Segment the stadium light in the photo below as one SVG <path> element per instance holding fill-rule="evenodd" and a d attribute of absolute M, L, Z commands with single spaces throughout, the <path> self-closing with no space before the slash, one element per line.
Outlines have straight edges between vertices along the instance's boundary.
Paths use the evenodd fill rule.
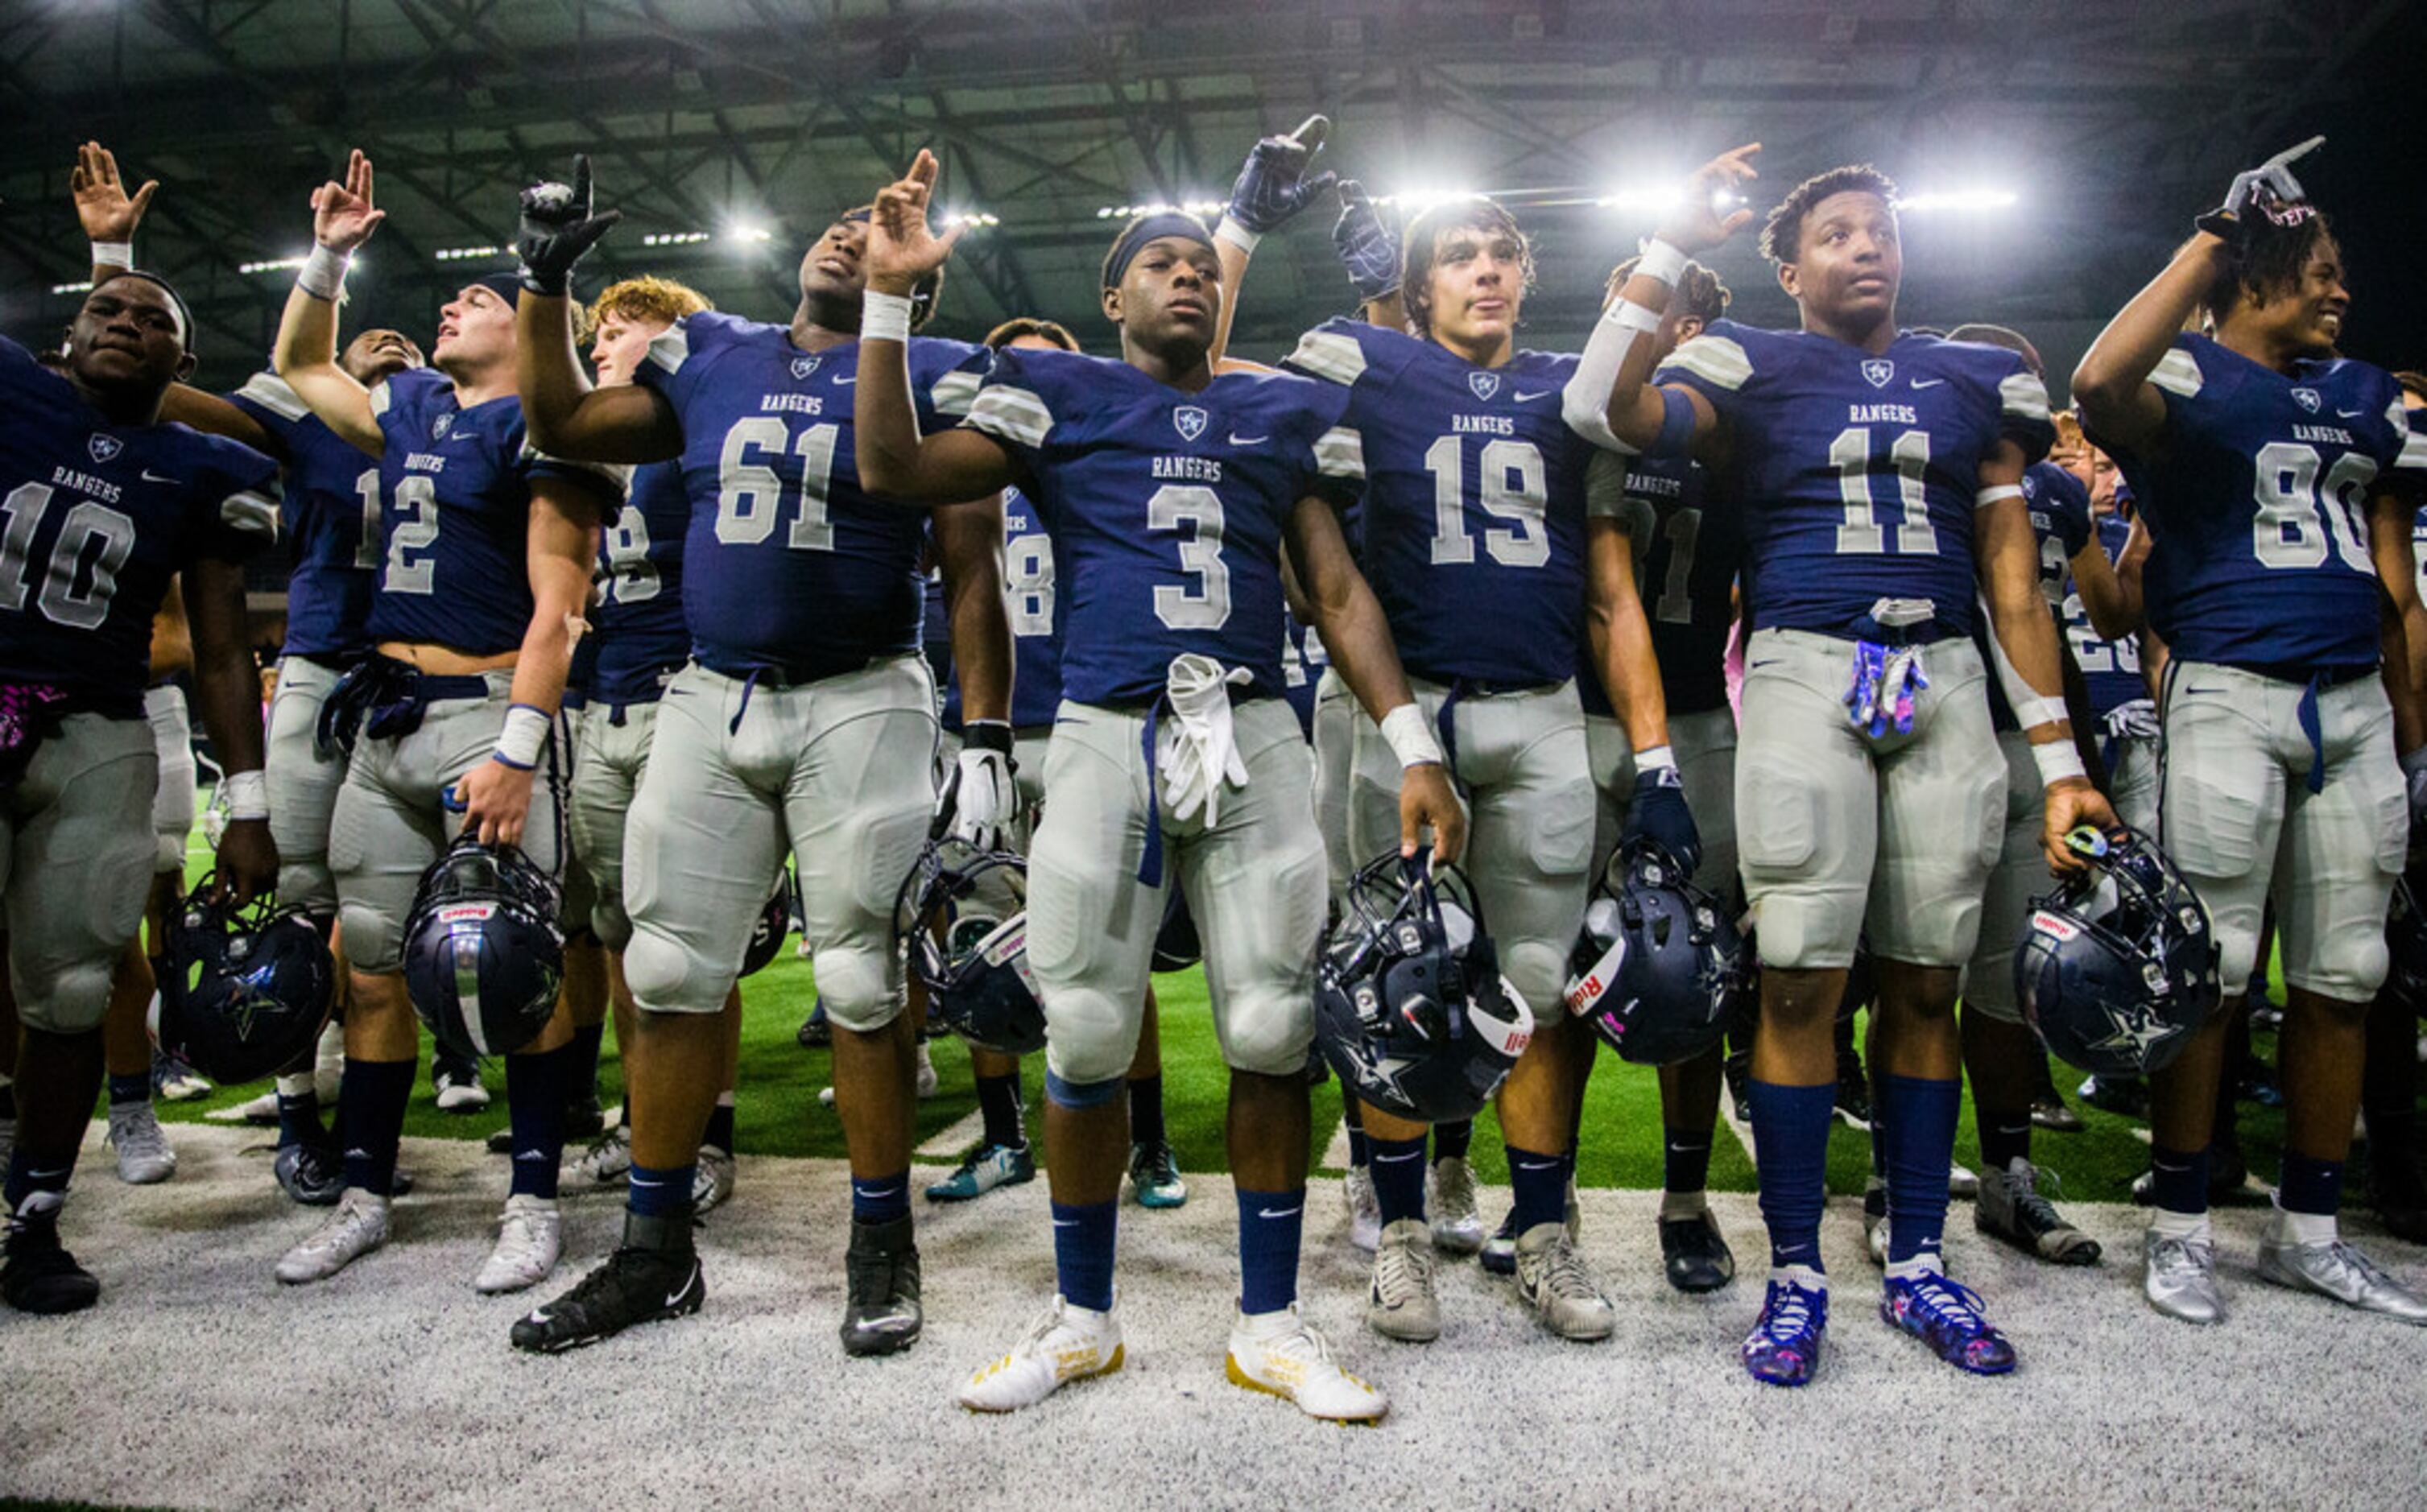
<path fill-rule="evenodd" d="M 738 221 L 727 228 L 725 235 L 728 241 L 737 246 L 747 246 L 770 242 L 773 237 L 773 230 L 753 222 Z"/>
<path fill-rule="evenodd" d="M 90 280 L 57 284 L 51 286 L 51 294 L 56 295 L 65 295 L 78 293 L 89 292 L 95 286 Z"/>
<path fill-rule="evenodd" d="M 647 248 L 672 247 L 693 245 L 712 239 L 708 232 L 669 232 L 646 234 L 643 239 L 643 245 Z"/>
<path fill-rule="evenodd" d="M 1202 217 L 1218 216 L 1228 208 L 1227 200 L 1196 199 L 1178 203 L 1163 202 L 1150 202 L 1115 206 L 1100 206 L 1097 212 L 1097 219 L 1128 218 L 1141 215 L 1182 212 Z"/>
<path fill-rule="evenodd" d="M 947 228 L 961 225 L 975 227 L 993 227 L 1001 224 L 999 216 L 986 212 L 971 210 L 950 212 L 943 217 L 943 223 Z"/>
<path fill-rule="evenodd" d="M 1995 187 L 1974 187 L 1952 190 L 1930 191 L 1903 195 L 1895 203 L 1899 212 L 1928 213 L 1937 211 L 1982 212 L 2010 208 L 2018 203 L 2019 196 L 2014 190 Z"/>
<path fill-rule="evenodd" d="M 301 268 L 307 260 L 306 255 L 299 254 L 281 258 L 247 261 L 239 264 L 239 273 L 251 274 Z"/>
<path fill-rule="evenodd" d="M 1665 211 L 1675 207 L 1684 201 L 1685 191 L 1683 184 L 1670 184 L 1661 186 L 1641 185 L 1619 187 L 1596 200 L 1597 206 L 1615 209 Z"/>
<path fill-rule="evenodd" d="M 1473 190 L 1425 187 L 1401 190 L 1375 201 L 1376 204 L 1397 205 L 1409 214 L 1419 214 L 1443 204 L 1473 202 L 1486 197 Z"/>
<path fill-rule="evenodd" d="M 433 254 L 435 261 L 448 262 L 478 259 L 502 255 L 505 250 L 494 245 L 439 248 Z"/>

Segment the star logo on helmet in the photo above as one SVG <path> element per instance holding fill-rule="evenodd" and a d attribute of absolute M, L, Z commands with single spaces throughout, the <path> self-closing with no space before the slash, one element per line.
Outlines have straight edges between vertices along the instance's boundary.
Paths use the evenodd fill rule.
<path fill-rule="evenodd" d="M 1204 409 L 1194 406 L 1180 406 L 1174 410 L 1172 417 L 1175 427 L 1185 441 L 1194 442 L 1206 431 L 1210 417 Z"/>
<path fill-rule="evenodd" d="M 2146 1065 L 2153 1049 L 2181 1032 L 2180 1027 L 2165 1023 L 2145 1004 L 2118 1005 L 2109 1004 L 2103 1007 L 2114 1032 L 2106 1038 L 2093 1043 L 2087 1048 L 2094 1051 L 2126 1051 L 2140 1064 Z"/>
<path fill-rule="evenodd" d="M 1495 396 L 1500 386 L 1500 376 L 1494 372 L 1477 371 L 1468 374 L 1468 384 L 1477 398 L 1488 401 Z"/>

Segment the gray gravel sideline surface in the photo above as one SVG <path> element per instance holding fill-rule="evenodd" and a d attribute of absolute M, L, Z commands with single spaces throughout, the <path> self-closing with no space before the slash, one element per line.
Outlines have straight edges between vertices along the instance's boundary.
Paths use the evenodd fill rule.
<path fill-rule="evenodd" d="M 2109 1263 L 2090 1272 L 2041 1267 L 1976 1235 L 1965 1203 L 1952 1210 L 1951 1264 L 2017 1342 L 2023 1368 L 2004 1380 L 1965 1377 L 1881 1324 L 1854 1207 L 1832 1204 L 1825 1240 L 1838 1304 L 1821 1377 L 1792 1393 L 1751 1383 L 1734 1355 L 1758 1304 L 1758 1218 L 1749 1195 L 1716 1199 L 1746 1274 L 1714 1298 L 1678 1297 L 1660 1280 L 1651 1193 L 1586 1193 L 1586 1246 L 1620 1312 L 1613 1341 L 1570 1346 L 1540 1333 L 1504 1284 L 1466 1261 L 1442 1264 L 1442 1339 L 1428 1347 L 1386 1343 L 1361 1326 L 1366 1259 L 1347 1247 L 1338 1181 L 1311 1190 L 1304 1294 L 1344 1358 L 1394 1398 L 1379 1429 L 1331 1428 L 1224 1382 L 1221 1358 L 1234 1294 L 1230 1183 L 1194 1174 L 1185 1210 L 1121 1215 L 1128 1368 L 1008 1419 L 972 1418 L 949 1404 L 951 1388 L 1014 1340 L 1052 1286 L 1044 1181 L 920 1214 L 929 1316 L 925 1340 L 902 1358 L 850 1362 L 836 1341 L 848 1189 L 838 1162 L 745 1159 L 738 1195 L 702 1232 L 709 1293 L 704 1313 L 557 1358 L 514 1355 L 505 1331 L 520 1311 L 568 1285 L 614 1241 L 621 1204 L 609 1193 L 568 1198 L 567 1261 L 537 1293 L 488 1300 L 470 1290 L 504 1189 L 505 1164 L 468 1142 L 411 1141 L 404 1160 L 419 1179 L 389 1246 L 327 1284 L 280 1289 L 269 1267 L 319 1217 L 276 1195 L 259 1131 L 176 1129 L 181 1170 L 166 1186 L 125 1188 L 95 1151 L 70 1203 L 70 1244 L 105 1282 L 97 1310 L 57 1321 L 0 1311 L 0 1494 L 191 1506 L 1425 1506 L 2109 1504 L 2416 1508 L 2427 1480 L 2427 1334 L 2260 1284 L 2250 1270 L 2260 1212 L 2220 1214 L 2233 1318 L 2202 1331 L 2151 1314 L 2138 1293 L 2138 1214 L 2120 1206 L 2071 1210 L 2107 1247 Z M 2376 1256 L 2413 1282 L 2427 1280 L 2427 1254 L 2352 1225 Z"/>

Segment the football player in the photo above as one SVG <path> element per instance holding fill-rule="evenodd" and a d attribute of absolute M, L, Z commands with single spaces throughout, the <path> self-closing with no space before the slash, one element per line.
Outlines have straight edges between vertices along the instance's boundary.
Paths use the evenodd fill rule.
<path fill-rule="evenodd" d="M 859 353 L 855 435 L 862 476 L 882 491 L 910 498 L 958 498 L 1017 483 L 1046 520 L 1063 599 L 1063 700 L 1046 762 L 1045 803 L 1029 866 L 1028 948 L 1049 1023 L 1047 1123 L 1058 1294 L 1024 1337 L 959 1389 L 964 1406 L 1002 1412 L 1034 1405 L 1067 1381 L 1116 1370 L 1124 1358 L 1113 1287 L 1116 1211 L 1127 1138 L 1122 1076 L 1134 1052 L 1152 948 L 1175 873 L 1198 929 L 1230 1086 L 1230 1148 L 1239 1204 L 1242 1284 L 1227 1374 L 1323 1418 L 1372 1421 L 1387 1399 L 1345 1371 L 1297 1309 L 1295 1281 L 1305 1195 L 1313 952 L 1324 912 L 1325 861 L 1312 820 L 1308 748 L 1281 694 L 1283 542 L 1328 650 L 1403 759 L 1401 854 L 1430 823 L 1444 862 L 1460 853 L 1465 822 L 1374 599 L 1345 551 L 1320 480 L 1357 470 L 1339 390 L 1209 357 L 1225 292 L 1213 236 L 1190 215 L 1150 212 L 1125 225 L 1103 264 L 1102 310 L 1122 330 L 1122 362 L 1049 351 L 1000 353 L 965 427 L 935 431 L 914 411 L 904 359 L 912 288 L 942 263 L 959 231 L 931 237 L 925 217 L 938 165 L 922 150 L 907 176 L 883 190 L 869 238 L 870 294 Z"/>
<path fill-rule="evenodd" d="M 1059 595 L 1051 540 L 1034 505 L 1014 486 L 1003 493 L 1003 592 L 1015 655 L 1011 722 L 1018 802 L 1005 839 L 1023 854 L 1028 849 L 1042 800 L 1046 749 L 1062 692 L 1056 620 Z M 1002 1185 L 1029 1182 L 1035 1174 L 1024 1120 L 1018 1057 L 971 1046 L 970 1060 L 983 1122 L 982 1141 L 966 1153 L 952 1175 L 925 1188 L 930 1201 L 967 1201 Z M 1137 1052 L 1126 1076 L 1131 1126 L 1130 1185 L 1142 1208 L 1160 1210 L 1182 1206 L 1188 1194 L 1164 1124 L 1158 1009 L 1149 984 Z M 1055 321 L 1023 317 L 1004 322 L 985 336 L 986 348 L 1079 351 L 1077 339 Z M 956 679 L 947 683 L 942 714 L 944 728 L 956 740 L 963 735 L 962 700 Z"/>
<path fill-rule="evenodd" d="M 1836 1063 L 1831 1026 L 1860 936 L 1875 957 L 1873 1079 L 1885 1129 L 1890 1241 L 1881 1317 L 1962 1369 L 2011 1371 L 2015 1354 L 1974 1293 L 1946 1277 L 1940 1254 L 1963 1066 L 1954 1010 L 1961 967 L 1973 952 L 2008 780 L 1982 692 L 1988 671 L 1969 636 L 1984 596 L 1997 642 L 2028 691 L 2017 711 L 2046 793 L 2042 846 L 2052 866 L 2077 867 L 2063 838 L 2077 824 L 2112 822 L 2076 751 L 2061 704 L 2056 632 L 2041 591 L 2021 475 L 2051 440 L 2044 389 L 2013 352 L 1898 332 L 1894 316 L 1902 265 L 1893 183 L 1870 167 L 1837 168 L 1801 183 L 1768 216 L 1762 247 L 1800 315 L 1800 331 L 1761 331 L 1722 320 L 1676 350 L 1653 377 L 1654 331 L 1686 255 L 1719 245 L 1753 218 L 1718 201 L 1754 175 L 1748 147 L 1706 164 L 1596 330 L 1576 382 L 1588 397 L 1614 368 L 1607 404 L 1611 429 L 1653 457 L 1698 456 L 1743 514 L 1750 614 L 1736 786 L 1741 866 L 1764 966 L 1751 1100 L 1772 1267 L 1761 1316 L 1741 1355 L 1755 1379 L 1792 1387 L 1811 1379 L 1825 1338 L 1829 1293 L 1817 1245 Z"/>
<path fill-rule="evenodd" d="M 319 727 L 351 755 L 330 821 L 329 853 L 350 958 L 340 1120 L 346 1188 L 333 1216 L 277 1262 L 277 1278 L 289 1284 L 323 1280 L 386 1241 L 399 1140 L 418 1051 L 418 1027 L 405 991 L 403 930 L 421 877 L 461 828 L 491 845 L 517 847 L 552 878 L 562 872 L 564 741 L 559 709 L 603 516 L 614 515 L 624 494 L 619 471 L 548 459 L 530 446 L 513 383 L 515 344 L 507 275 L 468 282 L 443 307 L 431 367 L 399 370 L 368 389 L 337 363 L 334 323 L 347 262 L 380 223 L 371 162 L 356 150 L 344 179 L 313 193 L 315 247 L 285 305 L 273 359 L 280 377 L 321 422 L 378 463 L 384 560 L 366 626 L 375 649 L 329 692 Z M 563 1136 L 562 1049 L 571 1032 L 562 1011 L 534 1042 L 507 1058 L 513 1173 L 496 1246 L 473 1282 L 482 1293 L 519 1290 L 546 1276 L 562 1247 L 556 1187 Z"/>
<path fill-rule="evenodd" d="M 241 561 L 274 535 L 274 463 L 242 447 L 158 421 L 166 388 L 192 373 L 191 320 L 182 298 L 154 274 L 130 271 L 95 283 L 70 328 L 58 370 L 47 372 L 24 348 L 0 337 L 0 480 L 11 526 L 0 563 L 0 870 L 10 979 L 23 1036 L 12 1070 L 17 1119 L 5 1183 L 8 1231 L 0 1251 L 0 1299 L 25 1312 L 66 1312 L 92 1305 L 99 1284 L 59 1244 L 58 1214 L 104 1077 L 103 1026 L 115 965 L 137 935 L 157 850 L 151 821 L 159 760 L 142 708 L 150 632 L 173 575 L 183 575 L 202 719 L 223 758 L 232 815 L 218 854 L 222 882 L 242 901 L 269 888 L 278 868 L 262 785 L 258 686 L 246 639 Z"/>
<path fill-rule="evenodd" d="M 2360 1098 L 2366 1009 L 2387 973 L 2384 921 L 2410 825 L 2427 809 L 2427 749 L 2405 638 L 2419 612 L 2409 487 L 2427 475 L 2427 436 L 2410 431 L 2397 382 L 2383 370 L 2335 355 L 2351 302 L 2337 242 L 2289 167 L 2314 140 L 2237 178 L 2225 201 L 2095 340 L 2073 378 L 2087 431 L 2118 459 L 2155 539 L 2144 573 L 2149 624 L 2168 647 L 2159 837 L 2209 911 L 2220 947 L 2223 1000 L 2237 1004 L 2255 977 L 2262 908 L 2272 896 L 2288 1004 L 2281 1039 L 2287 1117 L 2281 1182 L 2256 1261 L 2261 1279 L 2427 1325 L 2427 1298 L 2398 1282 L 2337 1234 L 2342 1171 Z M 2153 1211 L 2145 1247 L 2145 1294 L 2164 1315 L 2207 1325 L 2225 1316 L 2207 1213 L 2208 1153 L 2225 1025 L 2223 1016 L 2153 1081 Z M 2187 333 L 2186 322 L 2204 309 L 2215 335 Z"/>
<path fill-rule="evenodd" d="M 1000 588 L 1001 515 L 992 489 L 974 489 L 947 507 L 912 512 L 871 498 L 853 462 L 853 345 L 860 327 L 868 211 L 852 210 L 826 228 L 801 259 L 798 305 L 785 326 L 705 312 L 680 318 L 653 340 L 630 384 L 591 388 L 578 368 L 566 289 L 573 265 L 618 217 L 592 214 L 588 162 L 578 158 L 574 185 L 540 185 L 523 197 L 522 389 L 542 444 L 579 456 L 640 463 L 677 460 L 692 503 L 682 557 L 692 658 L 660 696 L 648 766 L 627 814 L 623 891 L 633 932 L 624 967 L 639 1018 L 625 1058 L 633 1133 L 624 1243 L 578 1285 L 513 1325 L 515 1347 L 550 1352 L 595 1341 L 634 1324 L 696 1311 L 705 1289 L 692 1244 L 694 1161 L 725 1078 L 725 1009 L 754 924 L 791 850 L 818 987 L 832 1023 L 838 1108 L 848 1146 L 853 1205 L 840 1341 L 853 1356 L 892 1353 L 915 1343 L 923 1321 L 909 1201 L 915 1041 L 893 931 L 893 901 L 925 837 L 936 805 L 937 704 L 921 655 L 919 563 L 930 514 L 945 570 L 994 613 L 969 615 L 956 650 L 970 733 L 960 756 L 956 825 L 989 841 L 1010 812 L 1010 653 Z M 965 343 L 922 339 L 910 348 L 927 423 L 965 412 L 987 354 Z"/>
<path fill-rule="evenodd" d="M 636 1008 L 623 962 L 632 935 L 625 886 L 625 838 L 630 809 L 648 764 L 652 732 L 664 691 L 691 656 L 683 591 L 684 546 L 691 521 L 691 496 L 679 463 L 669 458 L 634 468 L 628 505 L 603 535 L 589 641 L 594 647 L 582 706 L 573 719 L 575 756 L 567 816 L 574 854 L 592 879 L 595 898 L 587 923 L 604 948 L 618 1045 L 627 1055 L 638 1035 Z M 712 308 L 703 296 L 677 282 L 644 276 L 610 285 L 590 306 L 591 357 L 601 387 L 631 384 L 654 340 L 678 321 Z M 733 1090 L 740 1039 L 741 998 L 737 987 L 728 989 L 723 1007 L 722 1088 L 701 1137 L 693 1186 L 694 1211 L 706 1212 L 731 1195 L 734 1180 Z M 622 1120 L 582 1160 L 578 1169 L 597 1184 L 627 1180 L 630 1162 L 630 1096 L 626 1097 Z M 595 1040 L 588 1062 L 595 1077 Z"/>

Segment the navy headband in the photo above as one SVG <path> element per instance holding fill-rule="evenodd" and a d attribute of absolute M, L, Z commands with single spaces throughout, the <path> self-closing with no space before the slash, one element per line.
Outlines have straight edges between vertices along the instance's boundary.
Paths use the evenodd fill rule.
<path fill-rule="evenodd" d="M 517 305 L 522 285 L 518 271 L 498 271 L 470 280 L 464 287 L 478 285 L 488 288 L 512 309 Z"/>
<path fill-rule="evenodd" d="M 1105 288 L 1117 287 L 1139 252 L 1151 241 L 1165 237 L 1179 237 L 1197 244 L 1209 251 L 1214 250 L 1214 238 L 1201 220 L 1188 213 L 1173 211 L 1147 215 L 1129 226 L 1116 242 L 1104 265 L 1102 283 Z"/>

